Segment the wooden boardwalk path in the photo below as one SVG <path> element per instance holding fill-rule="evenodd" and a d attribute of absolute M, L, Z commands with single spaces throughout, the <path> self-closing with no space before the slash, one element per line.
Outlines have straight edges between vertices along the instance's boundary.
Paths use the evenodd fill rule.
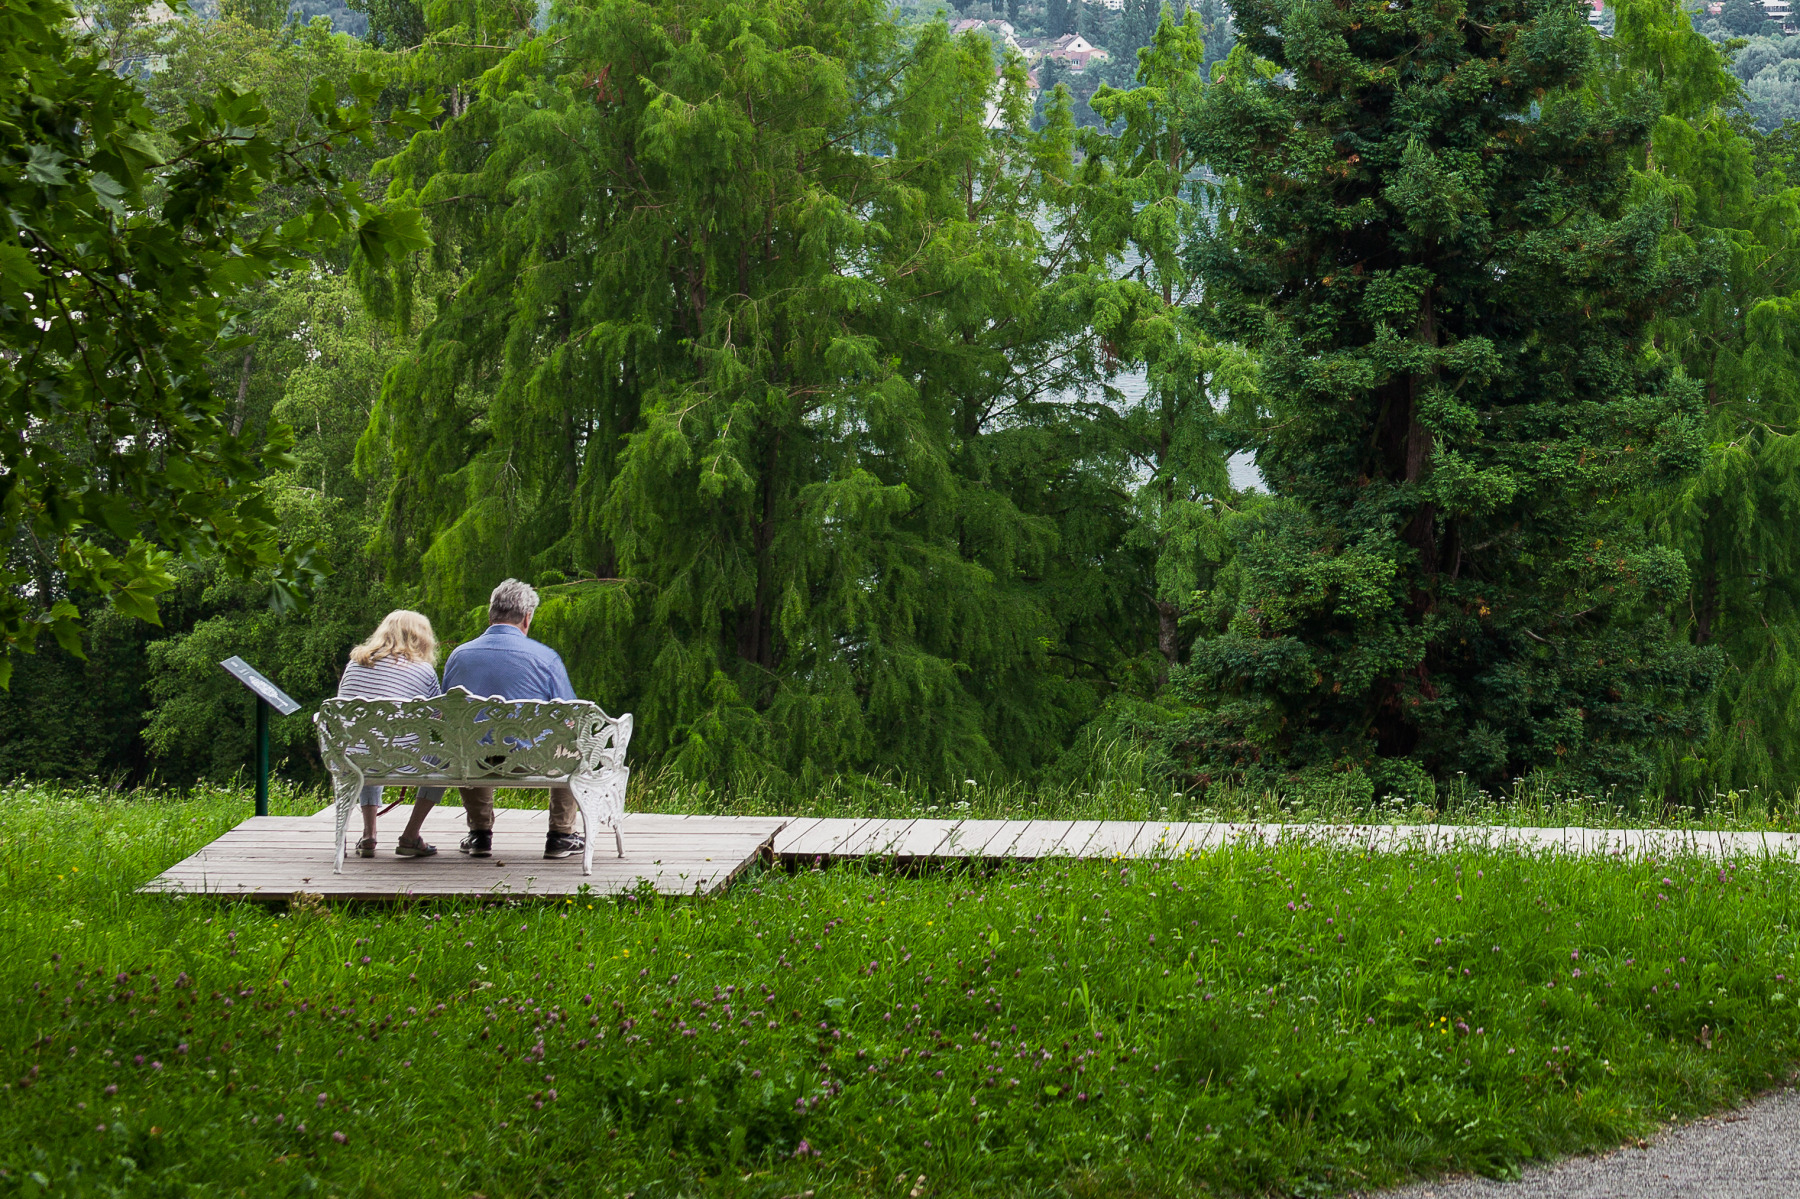
<path fill-rule="evenodd" d="M 1104 860 L 1178 858 L 1238 844 L 1301 844 L 1361 853 L 1488 848 L 1624 856 L 1800 856 L 1800 834 L 1435 825 L 1406 826 L 1051 820 L 1040 821 L 742 817 L 637 813 L 625 816 L 625 859 L 613 857 L 611 836 L 601 829 L 591 876 L 581 876 L 579 857 L 547 861 L 541 856 L 548 815 L 543 809 L 499 808 L 492 859 L 466 859 L 456 848 L 464 827 L 459 807 L 434 810 L 424 831 L 441 852 L 431 859 L 400 859 L 391 855 L 401 813 L 387 817 L 376 859 L 348 858 L 343 875 L 332 874 L 333 813 L 329 808 L 308 817 L 252 817 L 146 884 L 141 890 L 283 901 L 300 892 L 373 901 L 420 897 L 540 897 L 631 892 L 646 883 L 664 895 L 716 894 L 755 861 L 775 858 L 794 865 L 859 858 L 914 863 L 1066 859 Z"/>
<path fill-rule="evenodd" d="M 1713 857 L 1777 855 L 1800 856 L 1800 834 L 1669 829 L 1613 829 L 1427 825 L 1399 826 L 1196 822 L 938 820 L 801 818 L 788 821 L 774 838 L 774 853 L 787 861 L 868 857 L 907 859 L 1136 859 L 1186 856 L 1234 844 L 1306 844 L 1361 852 L 1442 851 L 1460 848 L 1543 850 L 1612 855 L 1661 855 L 1691 852 Z"/>

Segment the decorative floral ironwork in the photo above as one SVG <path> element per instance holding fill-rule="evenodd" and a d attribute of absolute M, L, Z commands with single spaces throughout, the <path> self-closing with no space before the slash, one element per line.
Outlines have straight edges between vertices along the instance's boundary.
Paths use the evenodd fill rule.
<path fill-rule="evenodd" d="M 399 786 L 570 787 L 582 811 L 587 841 L 582 873 L 591 873 L 592 835 L 598 821 L 612 827 L 619 856 L 623 857 L 621 825 L 629 769 L 624 761 L 634 722 L 630 713 L 613 718 L 589 701 L 543 701 L 477 697 L 460 688 L 430 700 L 328 699 L 313 717 L 322 755 L 333 779 L 337 829 L 336 870 L 342 873 L 347 823 L 363 785 Z"/>

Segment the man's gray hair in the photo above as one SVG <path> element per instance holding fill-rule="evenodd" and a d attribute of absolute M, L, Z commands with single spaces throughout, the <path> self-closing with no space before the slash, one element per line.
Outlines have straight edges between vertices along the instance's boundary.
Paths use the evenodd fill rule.
<path fill-rule="evenodd" d="M 539 596 L 531 586 L 519 580 L 508 578 L 497 585 L 491 594 L 488 614 L 490 623 L 504 623 L 522 625 L 529 621 L 539 603 Z"/>

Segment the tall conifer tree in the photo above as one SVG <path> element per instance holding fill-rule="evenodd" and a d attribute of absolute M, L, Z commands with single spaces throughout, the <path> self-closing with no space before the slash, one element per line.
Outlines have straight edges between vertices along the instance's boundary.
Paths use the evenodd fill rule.
<path fill-rule="evenodd" d="M 1662 98 L 1663 110 L 1638 165 L 1638 190 L 1663 198 L 1669 219 L 1663 236 L 1671 254 L 1717 251 L 1727 269 L 1691 311 L 1666 313 L 1653 324 L 1653 353 L 1679 365 L 1704 388 L 1706 452 L 1702 470 L 1650 495 L 1650 531 L 1683 554 L 1692 575 L 1691 588 L 1674 604 L 1675 619 L 1695 645 L 1719 648 L 1727 666 L 1712 697 L 1712 729 L 1706 741 L 1670 740 L 1663 779 L 1672 799 L 1705 802 L 1714 791 L 1755 786 L 1779 795 L 1800 788 L 1800 554 L 1793 531 L 1800 514 L 1800 194 L 1778 142 L 1741 129 L 1736 119 L 1737 82 L 1714 43 L 1695 31 L 1688 13 L 1670 0 L 1621 0 L 1610 48 L 1618 79 L 1649 78 Z"/>
<path fill-rule="evenodd" d="M 1052 399 L 1106 369 L 1070 292 L 1088 277 L 1068 185 L 1072 132 L 1065 101 L 1032 133 L 1023 61 L 995 64 L 988 41 L 929 26 L 909 45 L 878 0 L 606 1 L 566 11 L 541 35 L 478 2 L 431 9 L 456 24 L 427 55 L 494 46 L 481 91 L 398 159 L 399 189 L 417 188 L 464 283 L 440 302 L 413 361 L 389 376 L 369 445 L 392 447 L 394 473 L 382 549 L 398 570 L 418 573 L 437 611 L 461 616 L 505 573 L 551 583 L 536 629 L 566 654 L 583 694 L 639 715 L 638 751 L 695 776 L 748 783 L 892 770 L 939 782 L 1030 769 L 1056 752 L 1096 698 L 1065 649 L 1067 622 L 1107 620 L 1107 609 L 1070 595 L 1058 520 L 1091 473 Z"/>
<path fill-rule="evenodd" d="M 1681 556 L 1650 543 L 1630 518 L 1629 498 L 1696 465 L 1699 388 L 1643 356 L 1647 323 L 1710 281 L 1693 257 L 1660 253 L 1665 206 L 1631 199 L 1631 162 L 1657 113 L 1648 87 L 1601 98 L 1586 91 L 1597 65 L 1595 36 L 1569 0 L 1456 0 L 1430 5 L 1368 0 L 1241 0 L 1233 9 L 1241 42 L 1188 130 L 1196 154 L 1226 177 L 1213 230 L 1194 248 L 1213 326 L 1261 349 L 1269 416 L 1258 461 L 1277 496 L 1240 545 L 1243 589 L 1231 632 L 1198 645 L 1182 685 L 1201 708 L 1178 745 L 1197 777 L 1222 771 L 1366 770 L 1379 788 L 1409 790 L 1460 772 L 1489 784 L 1545 767 L 1587 784 L 1642 786 L 1665 737 L 1698 733 L 1714 657 L 1671 636 L 1662 608 L 1687 585 Z"/>

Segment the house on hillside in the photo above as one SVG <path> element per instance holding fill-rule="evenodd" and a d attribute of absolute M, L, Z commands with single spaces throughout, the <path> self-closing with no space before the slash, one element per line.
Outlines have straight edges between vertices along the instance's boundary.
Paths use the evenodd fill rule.
<path fill-rule="evenodd" d="M 1073 70 L 1085 70 L 1089 63 L 1107 61 L 1110 57 L 1107 51 L 1090 43 L 1079 34 L 1071 33 L 1051 40 L 1043 50 L 1043 57 L 1056 59 L 1064 63 Z"/>

